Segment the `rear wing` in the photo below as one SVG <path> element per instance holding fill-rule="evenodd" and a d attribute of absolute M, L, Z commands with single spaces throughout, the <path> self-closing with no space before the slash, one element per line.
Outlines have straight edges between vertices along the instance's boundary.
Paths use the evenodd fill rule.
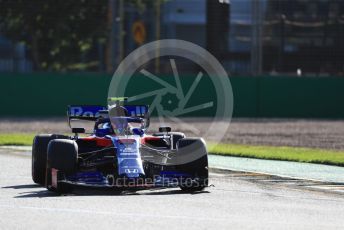
<path fill-rule="evenodd" d="M 126 108 L 130 117 L 136 117 L 145 118 L 147 116 L 149 107 L 146 105 L 125 105 L 122 107 Z"/>
<path fill-rule="evenodd" d="M 90 120 L 97 120 L 103 114 L 107 112 L 107 107 L 103 106 L 95 105 L 69 105 L 67 111 L 67 116 L 69 120 L 73 119 Z M 146 105 L 124 105 L 123 107 L 128 110 L 128 115 L 131 117 L 137 117 L 144 118 L 147 116 L 149 107 Z"/>
<path fill-rule="evenodd" d="M 71 121 L 74 120 L 84 120 L 95 121 L 99 118 L 102 117 L 107 118 L 108 116 L 108 111 L 107 107 L 103 106 L 95 105 L 69 105 L 67 111 L 68 123 L 71 128 Z M 122 106 L 128 111 L 128 116 L 133 117 L 145 118 L 146 127 L 148 127 L 150 122 L 150 118 L 148 109 L 150 108 L 146 105 L 126 105 Z"/>
<path fill-rule="evenodd" d="M 107 109 L 107 108 L 103 106 L 95 105 L 69 105 L 67 111 L 67 116 L 69 120 L 73 119 L 92 120 L 96 120 L 98 119 L 100 115 L 100 111 L 108 110 Z"/>

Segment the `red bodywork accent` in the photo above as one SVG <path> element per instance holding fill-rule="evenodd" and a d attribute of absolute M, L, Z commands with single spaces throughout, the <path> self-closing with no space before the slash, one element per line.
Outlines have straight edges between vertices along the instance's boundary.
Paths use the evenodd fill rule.
<path fill-rule="evenodd" d="M 108 147 L 112 145 L 112 143 L 111 139 L 104 138 L 100 137 L 91 137 L 93 136 L 89 137 L 82 138 L 82 140 L 89 141 L 95 141 L 97 146 L 104 147 Z"/>
<path fill-rule="evenodd" d="M 141 144 L 146 144 L 146 141 L 156 140 L 160 140 L 162 138 L 159 137 L 151 136 L 148 136 L 141 138 Z"/>
<path fill-rule="evenodd" d="M 135 139 L 120 139 L 119 138 L 118 143 L 126 144 L 130 144 L 135 143 Z"/>
<path fill-rule="evenodd" d="M 113 144 L 111 139 L 109 139 L 101 137 L 89 136 L 91 137 L 85 137 L 80 139 L 87 141 L 95 141 L 97 145 L 97 146 L 104 147 L 108 147 L 112 145 Z M 142 138 L 141 139 L 141 144 L 146 144 L 146 141 L 157 141 L 161 139 L 160 137 L 150 136 L 146 136 Z M 122 143 L 131 143 L 135 142 L 135 139 L 120 139 L 119 142 Z"/>

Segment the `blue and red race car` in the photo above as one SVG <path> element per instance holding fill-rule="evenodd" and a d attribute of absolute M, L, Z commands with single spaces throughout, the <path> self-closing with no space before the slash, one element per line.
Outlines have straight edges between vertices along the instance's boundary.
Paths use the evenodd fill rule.
<path fill-rule="evenodd" d="M 78 135 L 85 132 L 85 128 L 72 128 L 73 136 L 69 136 L 54 134 L 42 134 L 35 137 L 33 142 L 32 157 L 32 177 L 34 182 L 43 186 L 52 191 L 59 193 L 69 193 L 77 186 L 112 188 L 116 191 L 145 189 L 167 187 L 179 187 L 183 190 L 191 192 L 203 190 L 208 184 L 208 160 L 206 146 L 202 138 L 188 138 L 181 132 L 171 132 L 171 127 L 160 127 L 158 132 L 148 136 L 146 132 L 150 122 L 148 110 L 148 106 L 142 105 L 115 105 L 108 108 L 101 106 L 69 106 L 67 112 L 69 124 L 75 120 L 88 120 L 94 122 L 94 130 L 90 135 L 82 137 Z"/>

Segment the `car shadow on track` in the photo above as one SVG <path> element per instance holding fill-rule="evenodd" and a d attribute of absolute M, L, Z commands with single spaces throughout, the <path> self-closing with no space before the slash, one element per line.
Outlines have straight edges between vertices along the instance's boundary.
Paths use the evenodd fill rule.
<path fill-rule="evenodd" d="M 23 184 L 25 185 L 21 185 L 5 186 L 1 188 L 6 189 L 25 189 L 34 188 L 38 188 L 42 186 L 35 184 Z"/>
<path fill-rule="evenodd" d="M 41 188 L 43 189 L 40 185 L 34 184 L 25 184 L 21 185 L 17 185 L 7 186 L 1 187 L 1 189 L 9 189 L 22 190 L 13 198 L 28 198 L 37 197 L 41 198 L 48 197 L 53 197 L 58 195 L 54 193 L 47 190 L 46 189 L 37 191 L 38 190 L 30 191 L 31 190 L 32 189 L 37 189 Z M 28 192 L 24 190 L 29 190 Z"/>
<path fill-rule="evenodd" d="M 76 188 L 73 193 L 67 194 L 59 194 L 49 191 L 42 187 L 38 185 L 34 184 L 27 184 L 23 185 L 18 185 L 2 187 L 2 189 L 22 189 L 20 190 L 41 188 L 41 190 L 29 191 L 24 191 L 17 194 L 14 198 L 46 198 L 50 197 L 69 196 L 123 196 L 142 195 L 173 195 L 184 194 L 195 195 L 207 193 L 211 193 L 209 191 L 187 192 L 177 189 L 167 189 L 169 188 L 161 189 L 144 190 L 136 191 L 118 191 L 111 189 L 104 189 L 80 188 Z"/>
<path fill-rule="evenodd" d="M 167 189 L 169 190 L 161 190 L 157 191 L 151 190 L 146 191 L 143 193 L 136 193 L 132 195 L 173 195 L 184 194 L 195 195 L 207 193 L 211 193 L 208 191 L 204 191 L 188 192 L 180 190 L 173 190 Z"/>
<path fill-rule="evenodd" d="M 59 196 L 58 194 L 51 192 L 47 190 L 40 190 L 42 191 L 30 192 L 23 192 L 19 193 L 16 197 L 15 195 L 14 198 L 42 198 L 55 197 Z"/>

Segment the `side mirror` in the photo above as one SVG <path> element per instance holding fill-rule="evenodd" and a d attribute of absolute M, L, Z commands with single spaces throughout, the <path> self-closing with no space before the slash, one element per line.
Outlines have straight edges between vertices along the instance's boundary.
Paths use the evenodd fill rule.
<path fill-rule="evenodd" d="M 166 133 L 171 132 L 171 127 L 159 127 L 159 132 L 168 132 Z"/>
<path fill-rule="evenodd" d="M 85 133 L 85 129 L 83 128 L 72 128 L 72 132 L 76 134 Z"/>
<path fill-rule="evenodd" d="M 133 128 L 132 130 L 133 134 L 141 136 L 143 136 L 144 132 L 142 129 L 138 128 Z"/>

